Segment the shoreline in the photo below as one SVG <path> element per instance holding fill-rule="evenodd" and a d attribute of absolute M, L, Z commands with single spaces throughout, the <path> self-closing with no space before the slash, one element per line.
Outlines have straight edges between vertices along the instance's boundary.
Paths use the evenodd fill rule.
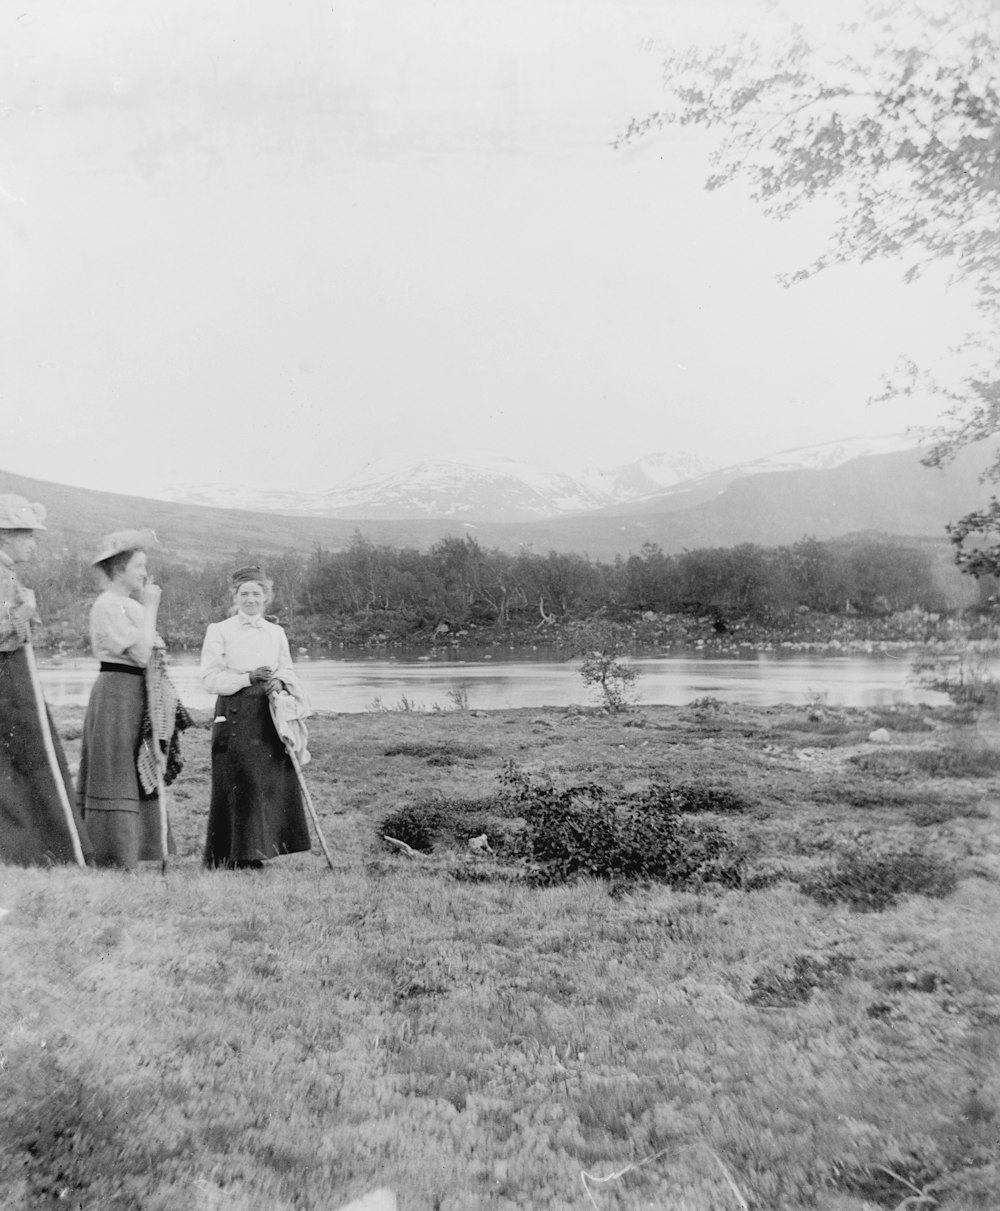
<path fill-rule="evenodd" d="M 687 655 L 703 653 L 732 656 L 770 652 L 816 652 L 836 654 L 871 654 L 923 650 L 942 653 L 968 649 L 987 651 L 1000 645 L 1000 619 L 991 613 L 972 616 L 929 615 L 917 610 L 889 616 L 857 616 L 805 614 L 777 624 L 737 620 L 721 629 L 714 618 L 647 614 L 640 618 L 598 618 L 554 623 L 542 629 L 538 625 L 501 627 L 472 624 L 456 629 L 397 636 L 357 627 L 338 631 L 283 622 L 293 653 L 334 660 L 341 653 L 412 652 L 430 656 L 453 652 L 550 650 L 571 659 L 586 646 L 587 631 L 597 624 L 613 624 L 621 650 L 632 655 Z M 34 647 L 48 658 L 78 659 L 87 655 L 87 640 L 82 635 L 70 642 L 41 635 Z M 164 634 L 168 650 L 177 655 L 198 655 L 201 641 L 189 636 Z"/>

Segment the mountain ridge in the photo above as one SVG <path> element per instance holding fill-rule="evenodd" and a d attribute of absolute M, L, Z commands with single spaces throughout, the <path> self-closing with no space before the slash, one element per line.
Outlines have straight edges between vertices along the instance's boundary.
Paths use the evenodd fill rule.
<path fill-rule="evenodd" d="M 782 451 L 722 468 L 684 451 L 651 453 L 621 465 L 603 468 L 587 465 L 571 471 L 553 471 L 518 460 L 475 452 L 443 458 L 389 456 L 375 461 L 333 487 L 316 491 L 270 490 L 248 485 L 172 485 L 160 495 L 173 502 L 355 520 L 439 519 L 478 523 L 520 522 L 578 515 L 602 509 L 622 511 L 680 492 L 717 492 L 738 477 L 771 470 L 833 467 L 855 457 L 914 447 L 914 438 L 901 434 L 887 434 L 868 438 L 850 438 Z"/>
<path fill-rule="evenodd" d="M 351 519 L 255 512 L 197 504 L 185 504 L 62 485 L 0 471 L 0 489 L 43 501 L 49 512 L 47 541 L 87 553 L 103 533 L 132 525 L 149 525 L 158 531 L 164 552 L 185 560 L 230 559 L 241 550 L 266 555 L 292 550 L 340 549 L 358 532 L 375 544 L 424 549 L 446 537 L 474 536 L 482 545 L 508 551 L 558 552 L 608 560 L 638 552 L 646 542 L 655 544 L 668 554 L 699 547 L 727 547 L 747 542 L 770 546 L 795 542 L 806 536 L 825 540 L 855 533 L 876 532 L 933 542 L 947 551 L 946 524 L 962 514 L 985 504 L 989 492 L 977 480 L 986 459 L 982 450 L 963 450 L 949 467 L 932 470 L 920 464 L 918 449 L 853 458 L 828 469 L 771 470 L 736 476 L 723 484 L 710 476 L 683 491 L 675 490 L 619 510 L 600 510 L 563 517 L 505 522 L 473 522 L 456 519 Z"/>

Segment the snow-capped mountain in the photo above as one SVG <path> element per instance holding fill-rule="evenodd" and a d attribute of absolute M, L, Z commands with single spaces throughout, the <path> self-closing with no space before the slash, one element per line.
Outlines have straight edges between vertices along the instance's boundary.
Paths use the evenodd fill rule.
<path fill-rule="evenodd" d="M 647 508 L 666 498 L 689 495 L 711 496 L 739 477 L 778 471 L 829 469 L 858 457 L 914 448 L 917 440 L 905 434 L 851 439 L 782 451 L 767 457 L 720 468 L 686 452 L 648 454 L 628 464 L 607 468 L 584 467 L 576 471 L 550 471 L 521 461 L 475 453 L 453 459 L 382 457 L 334 487 L 312 492 L 267 490 L 246 486 L 187 485 L 170 488 L 160 495 L 170 501 L 260 512 L 362 520 L 395 519 L 439 519 L 474 522 L 518 522 L 565 517 L 636 505 Z"/>
<path fill-rule="evenodd" d="M 453 459 L 407 458 L 393 455 L 375 461 L 340 484 L 322 492 L 265 491 L 249 486 L 189 485 L 173 486 L 160 495 L 174 502 L 275 513 L 333 517 L 345 519 L 403 519 L 428 518 L 477 521 L 526 521 L 585 513 L 611 505 L 641 499 L 694 475 L 707 473 L 711 465 L 688 454 L 652 454 L 625 465 L 609 468 L 586 467 L 570 472 L 548 470 L 517 460 L 474 453 Z"/>
<path fill-rule="evenodd" d="M 464 460 L 382 458 L 319 497 L 323 515 L 345 518 L 440 518 L 488 521 L 519 521 L 592 511 L 607 503 L 602 491 L 576 475 L 548 471 L 510 459 L 473 456 Z"/>
<path fill-rule="evenodd" d="M 898 452 L 916 448 L 920 439 L 913 434 L 902 433 L 850 438 L 780 451 L 775 454 L 722 468 L 726 472 L 737 472 L 741 474 L 757 474 L 775 471 L 806 470 L 827 470 L 857 458 Z"/>

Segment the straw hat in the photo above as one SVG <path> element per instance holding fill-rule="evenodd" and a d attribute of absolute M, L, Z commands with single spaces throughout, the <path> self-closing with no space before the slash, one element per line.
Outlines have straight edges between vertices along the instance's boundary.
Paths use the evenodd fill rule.
<path fill-rule="evenodd" d="M 39 503 L 31 503 L 23 497 L 15 494 L 0 494 L 0 529 L 13 530 L 44 530 L 48 528 L 43 524 L 46 515 L 46 508 Z"/>
<path fill-rule="evenodd" d="M 102 541 L 100 552 L 92 562 L 92 566 L 96 565 L 113 556 L 127 551 L 144 550 L 158 541 L 153 530 L 149 529 L 128 529 L 109 534 Z"/>

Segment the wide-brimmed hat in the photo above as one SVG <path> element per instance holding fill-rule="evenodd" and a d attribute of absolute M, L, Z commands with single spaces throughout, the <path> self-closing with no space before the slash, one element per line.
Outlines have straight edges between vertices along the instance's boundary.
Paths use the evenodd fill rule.
<path fill-rule="evenodd" d="M 231 581 L 234 589 L 245 582 L 251 582 L 262 583 L 266 579 L 262 570 L 258 565 L 250 565 L 238 569 L 231 574 Z"/>
<path fill-rule="evenodd" d="M 99 564 L 115 555 L 128 551 L 139 550 L 144 550 L 158 541 L 154 531 L 150 529 L 128 529 L 115 532 L 108 535 L 102 540 L 100 552 L 92 562 L 92 566 Z"/>
<path fill-rule="evenodd" d="M 39 503 L 32 503 L 22 496 L 14 494 L 0 494 L 0 529 L 13 530 L 44 530 L 48 528 L 43 524 L 46 515 L 46 508 Z"/>

